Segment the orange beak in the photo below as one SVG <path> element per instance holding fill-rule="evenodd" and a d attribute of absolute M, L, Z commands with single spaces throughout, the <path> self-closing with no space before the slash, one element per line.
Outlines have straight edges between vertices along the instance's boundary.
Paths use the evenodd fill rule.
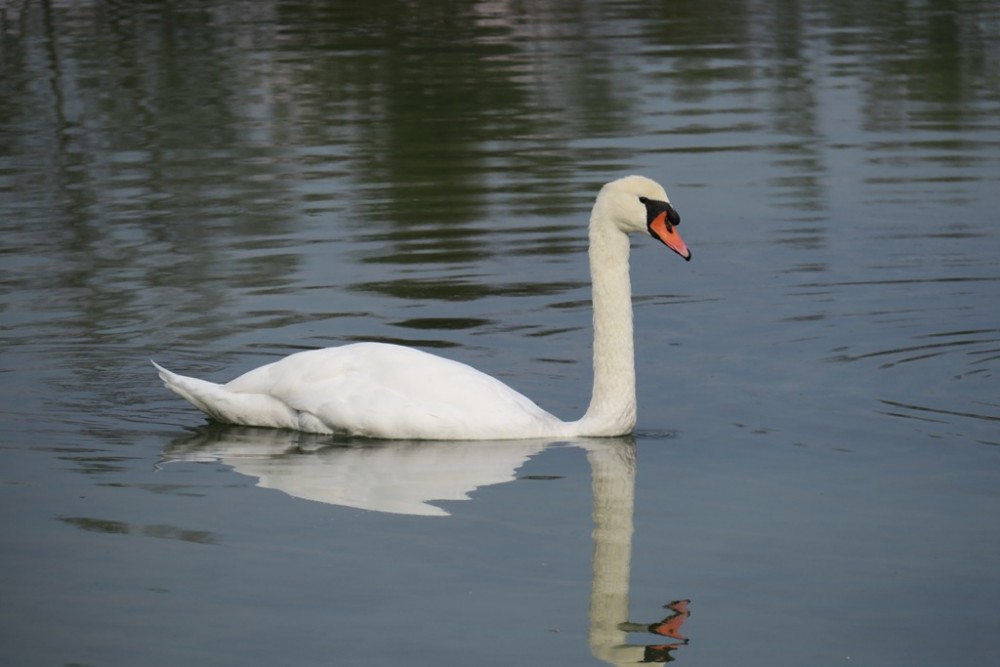
<path fill-rule="evenodd" d="M 691 258 L 691 253 L 677 231 L 675 226 L 668 221 L 666 212 L 660 212 L 648 226 L 650 233 L 672 250 L 689 262 Z"/>

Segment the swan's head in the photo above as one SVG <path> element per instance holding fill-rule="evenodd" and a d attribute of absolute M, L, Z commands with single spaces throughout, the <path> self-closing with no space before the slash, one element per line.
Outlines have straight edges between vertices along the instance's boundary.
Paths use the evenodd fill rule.
<path fill-rule="evenodd" d="M 680 216 L 671 205 L 663 187 L 651 179 L 641 176 L 627 176 L 604 185 L 595 204 L 595 212 L 603 218 L 612 222 L 624 233 L 648 233 L 685 259 L 690 261 L 691 253 L 675 228 L 680 224 Z"/>

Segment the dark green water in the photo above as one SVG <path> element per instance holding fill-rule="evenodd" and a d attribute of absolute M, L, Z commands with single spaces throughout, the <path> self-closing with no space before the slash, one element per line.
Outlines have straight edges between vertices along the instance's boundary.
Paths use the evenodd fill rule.
<path fill-rule="evenodd" d="M 992 2 L 367 2 L 0 2 L 0 663 L 14 665 L 580 665 L 672 659 L 687 665 L 989 665 L 1000 659 L 1000 378 L 1000 12 Z M 220 381 L 293 351 L 360 340 L 404 342 L 475 364 L 564 418 L 577 418 L 589 402 L 590 338 L 585 225 L 599 185 L 627 173 L 647 174 L 666 185 L 695 258 L 687 265 L 648 239 L 636 239 L 632 260 L 640 411 L 635 438 L 604 443 L 332 443 L 328 439 L 213 425 L 161 387 L 147 360 Z M 625 631 L 667 620 L 667 635 Z"/>

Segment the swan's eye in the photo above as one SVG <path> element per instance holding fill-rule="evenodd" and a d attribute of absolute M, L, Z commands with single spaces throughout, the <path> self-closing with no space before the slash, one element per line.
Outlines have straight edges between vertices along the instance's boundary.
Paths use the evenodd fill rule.
<path fill-rule="evenodd" d="M 644 197 L 645 196 L 640 196 L 639 199 L 640 202 L 645 205 L 646 204 L 649 202 L 648 198 Z"/>

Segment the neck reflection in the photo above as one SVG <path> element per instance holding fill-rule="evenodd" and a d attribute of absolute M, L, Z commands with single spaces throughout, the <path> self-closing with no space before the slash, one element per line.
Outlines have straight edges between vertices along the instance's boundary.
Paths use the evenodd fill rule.
<path fill-rule="evenodd" d="M 598 658 L 613 665 L 633 664 L 643 662 L 668 662 L 674 659 L 672 652 L 689 641 L 679 633 L 687 617 L 689 600 L 676 600 L 664 606 L 671 612 L 663 620 L 649 624 L 628 622 L 629 593 L 636 461 L 636 449 L 633 437 L 585 441 L 580 445 L 586 449 L 591 469 L 594 504 L 594 535 L 593 571 L 589 613 L 590 622 L 589 641 L 592 653 Z M 651 633 L 673 641 L 636 645 L 627 643 L 627 633 Z"/>

